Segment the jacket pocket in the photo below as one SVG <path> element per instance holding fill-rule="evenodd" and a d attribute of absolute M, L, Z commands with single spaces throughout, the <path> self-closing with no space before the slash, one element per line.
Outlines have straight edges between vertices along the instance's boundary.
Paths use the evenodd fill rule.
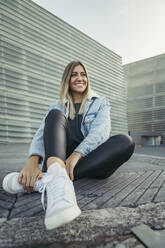
<path fill-rule="evenodd" d="M 97 114 L 92 113 L 90 114 L 88 114 L 85 118 L 85 123 L 89 124 L 90 123 L 95 119 L 96 115 Z"/>

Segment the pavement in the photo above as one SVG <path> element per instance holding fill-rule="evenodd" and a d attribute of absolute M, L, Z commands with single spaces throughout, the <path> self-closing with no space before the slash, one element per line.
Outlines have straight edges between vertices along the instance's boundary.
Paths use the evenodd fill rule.
<path fill-rule="evenodd" d="M 16 195 L 12 195 L 4 192 L 0 184 L 0 248 L 17 247 L 81 247 L 85 248 L 90 247 L 95 247 L 100 248 L 104 247 L 109 248 L 113 247 L 120 248 L 134 248 L 151 247 L 143 245 L 145 244 L 135 236 L 132 230 L 144 223 L 154 231 L 155 235 L 164 233 L 165 227 L 165 146 L 155 147 L 136 147 L 135 152 L 131 158 L 124 164 L 110 177 L 106 179 L 83 179 L 75 181 L 74 185 L 78 203 L 82 211 L 80 216 L 70 223 L 50 231 L 47 231 L 44 226 L 44 212 L 41 205 L 41 196 L 38 192 L 30 193 L 21 193 Z M 0 181 L 2 182 L 3 177 L 8 173 L 12 171 L 20 171 L 25 164 L 27 159 L 29 144 L 0 144 Z"/>

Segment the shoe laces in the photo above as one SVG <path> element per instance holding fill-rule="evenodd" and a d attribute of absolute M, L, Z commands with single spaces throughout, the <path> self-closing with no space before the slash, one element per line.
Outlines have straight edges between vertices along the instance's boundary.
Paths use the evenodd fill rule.
<path fill-rule="evenodd" d="M 45 212 L 45 202 L 44 204 L 45 193 L 47 190 L 47 196 L 50 195 L 52 196 L 48 198 L 49 200 L 50 206 L 56 201 L 60 199 L 64 196 L 65 184 L 65 180 L 67 180 L 66 176 L 64 174 L 60 174 L 55 176 L 54 174 L 47 174 L 43 180 L 42 180 L 43 182 L 40 188 L 39 187 L 39 191 L 42 195 L 41 196 L 41 202 L 44 210 Z M 62 177 L 64 182 L 61 181 Z"/>

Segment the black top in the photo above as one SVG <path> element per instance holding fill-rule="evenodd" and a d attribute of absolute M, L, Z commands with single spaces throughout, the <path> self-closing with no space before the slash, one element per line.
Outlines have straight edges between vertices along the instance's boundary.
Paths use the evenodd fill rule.
<path fill-rule="evenodd" d="M 75 112 L 75 117 L 72 121 L 68 116 L 68 126 L 70 134 L 70 137 L 74 143 L 78 144 L 82 143 L 81 142 L 84 138 L 84 137 L 81 131 L 81 124 L 83 116 L 83 114 L 78 114 L 78 112 L 80 108 L 81 103 L 75 103 L 74 105 L 76 113 Z"/>

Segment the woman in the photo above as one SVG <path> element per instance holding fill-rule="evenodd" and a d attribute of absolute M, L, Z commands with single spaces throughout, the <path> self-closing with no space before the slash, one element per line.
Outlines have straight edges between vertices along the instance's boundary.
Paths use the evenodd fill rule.
<path fill-rule="evenodd" d="M 42 204 L 44 197 L 44 192 L 47 191 L 47 207 L 45 217 L 45 225 L 48 230 L 62 225 L 71 221 L 80 215 L 81 211 L 77 204 L 73 183 L 72 181 L 86 177 L 102 179 L 110 176 L 116 169 L 130 158 L 134 150 L 134 143 L 129 136 L 123 135 L 117 135 L 110 137 L 111 122 L 110 121 L 110 105 L 107 99 L 98 95 L 91 91 L 87 71 L 84 64 L 79 61 L 72 61 L 66 67 L 63 74 L 60 95 L 60 100 L 56 100 L 50 107 L 32 141 L 29 151 L 29 158 L 25 167 L 18 173 L 11 173 L 6 176 L 3 181 L 3 188 L 8 192 L 13 194 L 25 191 L 29 192 L 36 191 L 42 192 Z M 39 166 L 42 161 L 42 173 Z"/>

